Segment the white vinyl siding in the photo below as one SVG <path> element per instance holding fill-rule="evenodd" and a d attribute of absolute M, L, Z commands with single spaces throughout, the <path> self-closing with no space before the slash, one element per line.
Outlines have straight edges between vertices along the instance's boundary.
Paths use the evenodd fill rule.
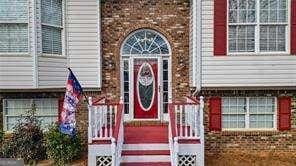
<path fill-rule="evenodd" d="M 222 129 L 249 129 L 253 130 L 260 129 L 276 129 L 276 101 L 274 97 L 222 97 Z"/>
<path fill-rule="evenodd" d="M 256 56 L 260 53 L 252 53 L 255 55 L 244 54 L 233 56 L 230 55 L 226 56 L 214 56 L 213 52 L 214 48 L 213 42 L 214 34 L 214 0 L 204 0 L 202 3 L 202 48 L 202 87 L 210 89 L 225 88 L 258 88 L 283 87 L 296 87 L 296 56 L 283 53 L 273 52 L 275 53 L 266 52 L 259 55 L 263 56 Z"/>
<path fill-rule="evenodd" d="M 67 10 L 67 18 L 66 16 L 67 24 L 67 43 L 69 63 L 68 66 L 71 67 L 81 84 L 85 88 L 101 88 L 101 57 L 100 50 L 101 52 L 100 44 L 101 40 L 100 27 L 100 1 L 94 0 L 68 0 L 66 8 Z"/>
<path fill-rule="evenodd" d="M 29 22 L 28 15 L 28 0 L 17 0 L 13 1 L 9 0 L 2 0 L 0 3 L 0 53 L 27 53 L 29 50 L 29 41 L 28 20 Z"/>
<path fill-rule="evenodd" d="M 58 99 L 44 98 L 42 99 L 4 99 L 3 106 L 4 125 L 4 130 L 7 131 L 12 131 L 14 126 L 21 117 L 21 116 L 25 116 L 27 111 L 31 109 L 31 103 L 34 102 L 37 108 L 36 115 L 41 121 L 41 126 L 44 128 L 48 127 L 48 126 L 57 121 L 58 111 Z"/>
<path fill-rule="evenodd" d="M 44 0 L 27 0 L 23 8 L 28 12 L 23 16 L 17 15 L 15 11 L 7 15 L 16 15 L 12 17 L 4 22 L 13 25 L 16 17 L 21 18 L 26 18 L 27 32 L 28 39 L 27 53 L 19 52 L 0 52 L 0 89 L 32 89 L 55 88 L 64 88 L 68 73 L 66 68 L 70 66 L 75 73 L 84 88 L 94 88 L 99 89 L 101 85 L 101 58 L 100 54 L 99 11 L 99 4 L 97 0 L 74 0 L 62 1 L 63 17 L 62 23 L 59 18 L 62 12 L 55 12 L 51 15 L 46 12 L 42 14 L 42 7 L 41 2 Z M 53 32 L 51 27 L 62 28 L 62 34 Z M 0 11 L 4 10 L 3 3 L 11 1 L 0 1 Z M 50 54 L 46 53 L 42 53 L 43 45 L 47 49 Z M 42 26 L 50 29 L 48 33 L 42 31 Z M 43 42 L 42 34 L 48 38 Z M 42 15 L 44 21 L 48 23 L 41 22 Z M 1 35 L 0 41 L 5 38 Z M 21 0 L 15 0 L 14 2 L 21 2 Z M 12 12 L 17 8 L 11 8 Z M 17 43 L 20 40 L 12 40 Z M 1 44 L 0 50 L 4 48 Z M 6 14 L 3 18 L 8 18 Z M 46 1 L 47 4 L 52 1 Z M 0 18 L 0 24 L 3 22 Z M 60 24 L 58 26 L 51 24 Z M 22 45 L 18 45 L 23 49 Z M 20 3 L 14 5 L 21 5 Z M 23 25 L 24 23 L 17 23 Z"/>
<path fill-rule="evenodd" d="M 63 6 L 62 0 L 41 0 L 41 12 L 42 32 L 42 53 L 48 54 L 61 55 L 62 55 L 62 40 L 63 20 L 63 9 L 62 4 Z"/>

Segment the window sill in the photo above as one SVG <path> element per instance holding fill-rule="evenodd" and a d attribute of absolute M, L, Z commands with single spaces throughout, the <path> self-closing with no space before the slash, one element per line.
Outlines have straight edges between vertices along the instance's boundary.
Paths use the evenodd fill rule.
<path fill-rule="evenodd" d="M 238 135 L 242 136 L 240 135 L 249 136 L 254 136 L 258 135 L 263 136 L 268 136 L 276 134 L 280 133 L 278 132 L 281 132 L 276 129 L 243 129 L 239 130 L 237 129 L 233 130 L 235 129 L 229 130 L 230 129 L 225 130 L 227 129 L 222 129 L 221 134 L 224 136 L 234 136 Z"/>
<path fill-rule="evenodd" d="M 32 55 L 29 53 L 0 53 L 0 56 L 9 57 L 28 57 Z"/>
<path fill-rule="evenodd" d="M 68 58 L 64 55 L 54 54 L 44 54 L 44 53 L 40 55 L 40 57 L 51 58 L 55 58 L 66 59 Z"/>
<path fill-rule="evenodd" d="M 226 55 L 233 56 L 292 56 L 290 53 L 286 52 L 263 52 L 261 53 L 229 53 Z"/>

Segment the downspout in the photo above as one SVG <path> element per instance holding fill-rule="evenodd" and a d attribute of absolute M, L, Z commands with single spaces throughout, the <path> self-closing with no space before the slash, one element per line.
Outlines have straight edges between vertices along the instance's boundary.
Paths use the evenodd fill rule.
<path fill-rule="evenodd" d="M 191 1 L 193 6 L 192 7 L 192 12 L 193 16 L 192 18 L 193 28 L 192 33 L 193 31 L 193 44 L 192 42 L 193 52 L 192 51 L 193 60 L 193 68 L 195 88 L 191 95 L 194 96 L 196 96 L 201 90 L 201 80 L 202 66 L 201 68 L 202 62 L 202 49 L 201 45 L 202 39 L 202 28 L 201 30 L 202 24 L 202 18 L 201 20 L 202 15 L 202 11 L 201 4 L 202 4 L 201 0 L 195 0 Z M 194 66 L 198 66 L 196 67 L 194 67 Z"/>

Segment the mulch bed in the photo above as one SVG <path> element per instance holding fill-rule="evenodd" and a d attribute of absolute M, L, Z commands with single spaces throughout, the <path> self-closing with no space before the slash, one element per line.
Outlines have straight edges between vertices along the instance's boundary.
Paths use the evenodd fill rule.
<path fill-rule="evenodd" d="M 205 160 L 206 162 L 206 166 L 296 166 L 296 152 L 294 152 L 283 154 L 279 154 L 270 152 L 254 153 L 237 152 L 233 153 L 223 153 L 218 155 L 206 156 Z"/>

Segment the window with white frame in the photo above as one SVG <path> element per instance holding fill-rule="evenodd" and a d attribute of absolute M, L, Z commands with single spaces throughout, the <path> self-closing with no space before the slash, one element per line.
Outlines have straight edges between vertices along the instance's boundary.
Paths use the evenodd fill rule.
<path fill-rule="evenodd" d="M 222 97 L 222 128 L 225 129 L 275 129 L 276 123 L 276 99 L 273 97 Z"/>
<path fill-rule="evenodd" d="M 288 37 L 288 6 L 288 0 L 228 0 L 228 47 L 229 53 L 244 53 L 279 52 L 286 52 L 288 49 L 288 43 L 287 45 Z"/>
<path fill-rule="evenodd" d="M 21 116 L 25 116 L 26 112 L 31 109 L 31 105 L 33 101 L 34 102 L 36 106 L 37 109 L 36 114 L 41 121 L 42 127 L 46 128 L 53 123 L 57 121 L 58 113 L 58 99 L 50 98 L 45 98 L 41 99 L 4 99 L 3 102 L 3 109 L 4 123 L 3 127 L 5 131 L 12 131 L 14 126 L 21 117 Z"/>
<path fill-rule="evenodd" d="M 63 5 L 62 0 L 41 0 L 41 13 L 42 33 L 42 53 L 47 54 L 62 55 L 62 42 L 63 22 Z"/>
<path fill-rule="evenodd" d="M 28 0 L 1 0 L 0 3 L 0 53 L 27 53 L 29 49 L 28 46 Z"/>

